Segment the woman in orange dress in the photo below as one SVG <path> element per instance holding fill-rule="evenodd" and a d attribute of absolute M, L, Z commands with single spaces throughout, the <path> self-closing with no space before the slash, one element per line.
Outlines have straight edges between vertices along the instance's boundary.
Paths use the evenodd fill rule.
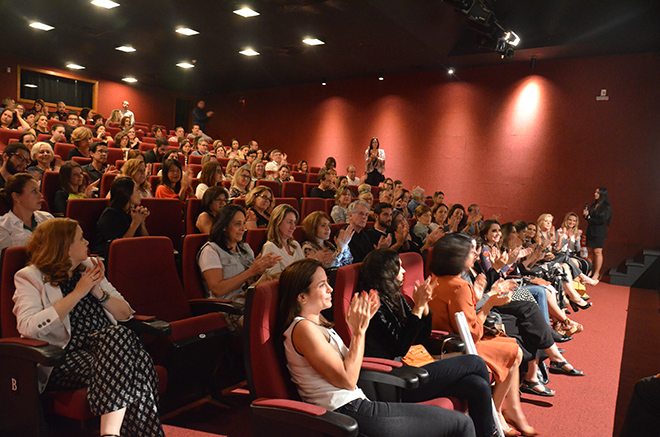
<path fill-rule="evenodd" d="M 496 382 L 493 392 L 493 399 L 499 415 L 505 435 L 518 435 L 517 431 L 508 425 L 507 421 L 513 424 L 524 435 L 536 435 L 535 430 L 528 423 L 521 408 L 518 389 L 519 383 L 519 368 L 522 358 L 522 352 L 513 338 L 484 336 L 483 322 L 492 307 L 510 303 L 512 289 L 514 284 L 500 281 L 494 285 L 484 306 L 477 313 L 475 293 L 471 285 L 460 276 L 463 270 L 472 266 L 478 254 L 470 237 L 459 232 L 444 236 L 434 247 L 430 265 L 430 269 L 433 274 L 431 281 L 433 296 L 429 304 L 433 317 L 432 328 L 456 333 L 460 332 L 453 314 L 457 312 L 464 313 L 479 355 L 484 359 L 492 373 Z M 482 289 L 485 284 L 485 277 L 474 284 Z M 507 403 L 503 411 L 503 404 L 506 397 Z"/>

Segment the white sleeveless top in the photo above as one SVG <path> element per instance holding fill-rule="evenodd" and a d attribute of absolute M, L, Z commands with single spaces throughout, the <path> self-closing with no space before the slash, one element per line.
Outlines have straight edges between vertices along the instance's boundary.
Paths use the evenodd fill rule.
<path fill-rule="evenodd" d="M 306 319 L 297 316 L 284 334 L 284 343 L 288 369 L 303 401 L 313 404 L 332 411 L 356 399 L 367 399 L 364 393 L 357 386 L 352 390 L 341 389 L 327 382 L 308 362 L 305 357 L 298 353 L 293 346 L 292 337 L 292 332 L 297 323 Z M 338 334 L 332 329 L 320 327 L 330 344 L 343 359 L 349 351 Z"/>

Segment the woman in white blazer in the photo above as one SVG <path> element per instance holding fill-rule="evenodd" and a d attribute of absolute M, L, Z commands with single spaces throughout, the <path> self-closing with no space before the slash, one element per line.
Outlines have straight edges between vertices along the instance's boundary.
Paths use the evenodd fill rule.
<path fill-rule="evenodd" d="M 91 412 L 101 416 L 101 436 L 134 435 L 163 436 L 158 411 L 158 379 L 151 358 L 142 347 L 136 334 L 116 322 L 131 318 L 134 311 L 121 295 L 105 278 L 103 263 L 87 257 L 87 242 L 83 237 L 81 228 L 76 221 L 66 218 L 56 218 L 40 224 L 35 230 L 27 246 L 30 264 L 15 275 L 14 313 L 17 318 L 17 326 L 21 336 L 39 339 L 63 348 L 66 353 L 63 362 L 56 367 L 39 369 L 40 390 L 69 390 L 87 387 Z"/>

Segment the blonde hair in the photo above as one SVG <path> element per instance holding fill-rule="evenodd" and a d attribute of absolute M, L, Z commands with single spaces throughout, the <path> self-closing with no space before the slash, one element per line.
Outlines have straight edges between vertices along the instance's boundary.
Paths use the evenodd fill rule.
<path fill-rule="evenodd" d="M 250 170 L 251 176 L 253 179 L 265 179 L 265 162 L 261 160 L 257 159 L 255 159 L 251 165 Z M 264 170 L 263 175 L 259 178 L 256 174 L 256 167 L 259 163 L 264 165 Z"/>
<path fill-rule="evenodd" d="M 247 192 L 251 183 L 250 171 L 250 167 L 246 165 L 242 165 L 244 166 L 239 167 L 235 174 L 233 176 L 231 186 L 230 188 L 235 188 L 241 191 L 243 191 Z M 237 183 L 241 176 L 242 175 L 240 174 L 247 170 L 249 179 L 244 190 L 243 190 L 239 187 Z M 231 165 L 231 160 L 230 163 Z M 228 166 L 229 168 L 229 163 Z"/>
<path fill-rule="evenodd" d="M 73 130 L 71 134 L 71 142 L 77 146 L 80 141 L 87 139 L 91 139 L 93 135 L 91 130 L 86 127 L 82 126 Z"/>
<path fill-rule="evenodd" d="M 536 222 L 537 230 L 536 238 L 536 242 L 539 243 L 541 242 L 541 228 L 540 224 L 549 217 L 552 221 L 553 217 L 552 214 L 546 213 L 540 215 Z"/>
<path fill-rule="evenodd" d="M 140 164 L 144 165 L 146 170 L 146 164 L 142 160 L 135 158 L 130 159 L 124 163 L 121 169 L 122 174 L 132 179 L 139 169 Z M 145 181 L 140 185 L 138 187 L 140 191 L 145 192 L 150 192 L 152 187 L 145 176 Z"/>
<path fill-rule="evenodd" d="M 54 157 L 54 152 L 52 146 L 47 142 L 37 142 L 32 146 L 31 153 L 31 159 L 36 162 L 36 157 L 39 150 L 43 145 L 47 146 L 50 150 L 52 156 L 53 155 Z"/>
<path fill-rule="evenodd" d="M 272 191 L 268 186 L 261 185 L 257 186 L 248 192 L 245 199 L 245 204 L 247 208 L 251 208 L 255 205 L 256 200 L 262 193 L 266 192 L 270 193 L 271 199 L 271 203 L 268 209 L 271 209 L 274 204 L 274 195 Z"/>
<path fill-rule="evenodd" d="M 55 218 L 41 223 L 36 228 L 28 242 L 26 249 L 30 259 L 30 264 L 38 268 L 44 274 L 44 280 L 54 286 L 69 278 L 69 271 L 72 266 L 69 254 L 69 249 L 74 240 L 78 225 L 77 221 L 67 218 Z M 80 268 L 84 268 L 81 264 Z"/>
<path fill-rule="evenodd" d="M 284 243 L 279 232 L 279 227 L 284 220 L 287 214 L 292 213 L 296 216 L 296 222 L 299 218 L 299 212 L 289 204 L 281 204 L 273 209 L 267 229 L 267 240 L 275 244 L 279 248 L 283 247 Z M 286 242 L 291 246 L 294 241 L 293 237 Z"/>
<path fill-rule="evenodd" d="M 576 225 L 575 226 L 574 231 L 576 234 L 579 228 L 579 215 L 573 212 L 568 212 L 565 216 L 563 221 L 561 227 L 566 229 L 567 230 L 568 230 L 567 223 L 568 219 L 572 216 L 575 217 L 576 221 Z"/>
<path fill-rule="evenodd" d="M 342 186 L 344 187 L 338 187 L 336 193 L 335 198 L 335 202 L 338 206 L 339 202 L 339 198 L 344 195 L 347 194 L 351 194 L 351 190 L 346 186 Z"/>

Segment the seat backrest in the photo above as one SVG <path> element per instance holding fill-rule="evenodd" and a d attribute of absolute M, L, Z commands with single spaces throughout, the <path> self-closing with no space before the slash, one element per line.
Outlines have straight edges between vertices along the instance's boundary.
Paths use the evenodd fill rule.
<path fill-rule="evenodd" d="M 70 199 L 67 203 L 66 216 L 77 221 L 82 229 L 84 238 L 93 245 L 96 237 L 97 225 L 98 221 L 102 213 L 108 204 L 107 198 L 99 198 L 97 199 Z"/>
<path fill-rule="evenodd" d="M 300 212 L 300 206 L 298 198 L 290 197 L 280 197 L 274 199 L 275 201 L 275 206 L 277 206 L 281 204 L 286 204 L 290 205 Z"/>
<path fill-rule="evenodd" d="M 296 182 L 300 182 L 302 183 L 307 181 L 307 174 L 303 172 L 296 171 L 292 171 L 291 174 L 292 178 L 293 177 Z"/>
<path fill-rule="evenodd" d="M 24 246 L 14 246 L 4 250 L 2 256 L 2 275 L 0 279 L 0 318 L 2 337 L 18 337 L 19 335 L 17 328 L 16 318 L 12 311 L 14 306 L 13 297 L 15 290 L 14 275 L 21 269 L 26 266 L 28 260 L 28 256 Z"/>
<path fill-rule="evenodd" d="M 288 181 L 283 183 L 282 188 L 282 197 L 292 197 L 298 199 L 302 198 L 304 195 L 304 187 L 303 182 L 290 182 Z"/>
<path fill-rule="evenodd" d="M 374 199 L 376 200 L 380 199 L 379 198 L 380 187 L 375 186 L 371 186 L 371 191 Z"/>
<path fill-rule="evenodd" d="M 306 197 L 302 199 L 302 200 L 300 221 L 304 220 L 306 216 L 315 211 L 325 211 L 325 199 L 317 198 L 310 198 Z"/>
<path fill-rule="evenodd" d="M 258 180 L 256 183 L 257 186 L 266 186 L 270 188 L 273 193 L 274 197 L 280 197 L 281 195 L 281 188 L 280 183 L 276 181 L 265 180 L 261 179 L 263 180 Z"/>
<path fill-rule="evenodd" d="M 181 249 L 181 239 L 184 233 L 181 202 L 177 199 L 141 198 L 141 205 L 148 209 L 150 213 L 145 221 L 145 225 L 149 234 L 153 236 L 162 236 L 169 237 L 177 251 Z"/>
<path fill-rule="evenodd" d="M 400 255 L 401 264 L 405 271 L 403 287 L 401 291 L 408 299 L 412 299 L 416 281 L 423 282 L 425 278 L 424 273 L 424 261 L 422 257 L 419 253 L 411 252 L 406 253 L 401 253 Z"/>
<path fill-rule="evenodd" d="M 138 149 L 144 153 L 155 148 L 155 143 L 145 142 L 141 142 Z"/>
<path fill-rule="evenodd" d="M 188 302 L 177 272 L 171 240 L 165 237 L 149 237 L 120 238 L 112 242 L 109 250 L 107 278 L 126 299 L 137 313 L 150 316 L 169 322 L 191 317 L 191 313 Z"/>
<path fill-rule="evenodd" d="M 235 198 L 232 200 L 232 204 L 238 205 L 244 208 L 246 208 L 246 205 L 245 198 Z"/>
<path fill-rule="evenodd" d="M 199 213 L 201 206 L 201 199 L 195 198 L 188 198 L 186 206 L 185 225 L 186 235 L 196 234 L 200 231 L 196 228 L 196 223 Z"/>
<path fill-rule="evenodd" d="M 189 163 L 188 165 L 188 169 L 190 169 L 192 173 L 193 177 L 197 178 L 197 175 L 201 172 L 202 166 L 201 164 L 195 164 Z"/>
<path fill-rule="evenodd" d="M 257 229 L 247 229 L 246 234 L 245 241 L 252 249 L 255 255 L 259 253 L 262 247 L 267 240 L 267 228 L 259 228 Z"/>
<path fill-rule="evenodd" d="M 309 173 L 312 173 L 317 174 L 321 171 L 321 167 L 313 166 L 309 166 Z"/>
<path fill-rule="evenodd" d="M 278 281 L 269 281 L 249 290 L 247 296 L 245 314 L 245 343 L 246 347 L 245 356 L 247 379 L 250 392 L 258 398 L 293 399 L 300 399 L 292 382 L 286 366 L 282 336 L 277 330 L 277 310 L 279 299 Z"/>
<path fill-rule="evenodd" d="M 361 263 L 356 263 L 338 268 L 337 272 L 333 297 L 333 306 L 335 330 L 346 344 L 350 343 L 351 330 L 346 322 L 346 315 L 353 295 L 357 290 Z"/>
<path fill-rule="evenodd" d="M 336 203 L 336 200 L 334 199 L 325 199 L 325 206 L 324 210 L 329 216 L 331 212 Z"/>
<path fill-rule="evenodd" d="M 115 167 L 118 160 L 123 160 L 124 158 L 124 153 L 122 149 L 111 147 L 109 143 L 108 146 L 107 165 L 115 165 Z"/>
<path fill-rule="evenodd" d="M 16 130 L 15 130 L 0 128 L 0 142 L 2 145 L 3 151 L 5 146 L 9 144 L 9 139 L 13 138 L 18 139 L 22 133 Z"/>
<path fill-rule="evenodd" d="M 307 176 L 307 183 L 310 183 L 318 185 L 319 183 L 319 178 L 318 173 L 312 173 L 310 172 Z"/>
<path fill-rule="evenodd" d="M 200 164 L 201 166 L 202 156 L 196 155 L 189 155 L 188 162 L 191 164 Z M 224 165 L 223 168 L 225 167 Z"/>
<path fill-rule="evenodd" d="M 155 144 L 156 142 L 156 137 L 146 136 L 142 138 L 142 141 L 146 143 Z"/>
<path fill-rule="evenodd" d="M 68 153 L 76 147 L 73 144 L 57 142 L 54 147 L 54 153 L 55 155 L 59 155 L 64 162 L 68 159 Z"/>
<path fill-rule="evenodd" d="M 359 193 L 357 185 L 349 185 L 349 189 L 350 189 L 354 197 L 357 197 Z"/>
<path fill-rule="evenodd" d="M 41 189 L 42 194 L 49 205 L 53 205 L 55 194 L 59 189 L 59 172 L 53 171 L 45 171 L 42 178 Z"/>
<path fill-rule="evenodd" d="M 182 258 L 182 273 L 184 290 L 188 299 L 202 298 L 206 297 L 202 274 L 197 263 L 197 254 L 202 246 L 208 241 L 209 234 L 196 234 L 194 235 L 186 235 L 183 241 Z"/>
<path fill-rule="evenodd" d="M 161 177 L 156 175 L 153 175 L 149 177 L 149 183 L 151 187 L 152 196 L 153 194 L 155 197 L 155 192 L 157 187 L 160 183 Z"/>
<path fill-rule="evenodd" d="M 83 157 L 74 156 L 71 160 L 83 166 L 87 164 L 91 163 L 92 159 Z"/>
<path fill-rule="evenodd" d="M 104 173 L 101 178 L 100 187 L 99 198 L 105 198 L 110 191 L 111 186 L 114 180 L 118 175 L 111 173 Z"/>
<path fill-rule="evenodd" d="M 315 183 L 304 183 L 303 186 L 303 197 L 310 197 L 311 192 L 314 187 L 318 186 L 318 183 L 314 184 Z"/>

